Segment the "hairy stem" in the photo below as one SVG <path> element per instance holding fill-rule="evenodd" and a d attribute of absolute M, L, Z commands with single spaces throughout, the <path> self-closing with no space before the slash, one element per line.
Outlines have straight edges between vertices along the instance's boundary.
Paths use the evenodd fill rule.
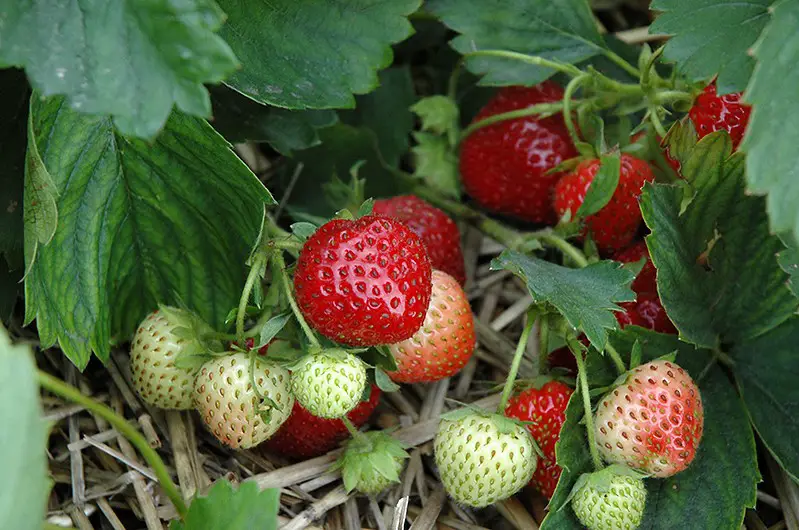
<path fill-rule="evenodd" d="M 596 470 L 602 469 L 603 465 L 596 444 L 594 420 L 591 406 L 590 395 L 584 360 L 583 360 L 581 348 L 575 338 L 567 338 L 567 343 L 575 358 L 578 368 L 578 377 L 584 406 L 585 422 L 589 448 L 593 463 Z"/>
<path fill-rule="evenodd" d="M 240 299 L 236 319 L 236 336 L 239 343 L 243 348 L 245 343 L 244 322 L 246 314 L 246 310 L 255 282 L 259 280 L 267 261 L 267 257 L 266 253 L 259 251 L 256 256 L 254 261 L 249 271 Z"/>
<path fill-rule="evenodd" d="M 602 48 L 602 53 L 609 59 L 628 73 L 632 76 L 636 78 L 640 78 L 641 74 L 640 70 L 631 64 L 623 58 L 614 52 L 606 48 Z"/>
<path fill-rule="evenodd" d="M 578 267 L 582 268 L 587 266 L 588 262 L 583 252 L 571 244 L 563 238 L 551 232 L 544 232 L 535 235 L 535 238 L 540 240 L 540 241 L 558 249 L 565 255 L 572 259 Z"/>
<path fill-rule="evenodd" d="M 542 315 L 539 320 L 539 373 L 546 373 L 549 368 L 548 353 L 549 345 L 549 320 L 546 315 Z"/>
<path fill-rule="evenodd" d="M 551 115 L 563 111 L 563 102 L 553 102 L 551 103 L 542 103 L 529 106 L 524 108 L 493 115 L 480 120 L 469 125 L 461 134 L 459 141 L 460 143 L 471 134 L 480 129 L 504 121 L 531 116 L 546 115 Z M 573 103 L 580 104 L 587 100 L 574 100 Z"/>
<path fill-rule="evenodd" d="M 562 112 L 567 129 L 574 145 L 576 146 L 580 144 L 581 140 L 574 122 L 572 110 L 572 97 L 579 87 L 590 78 L 590 74 L 582 74 L 572 79 L 569 83 L 568 83 L 564 92 L 563 103 L 563 108 Z"/>
<path fill-rule="evenodd" d="M 619 375 L 627 371 L 627 369 L 617 350 L 608 342 L 605 347 L 605 349 L 610 356 L 619 374 Z"/>
<path fill-rule="evenodd" d="M 520 365 L 525 353 L 527 344 L 534 324 L 536 319 L 533 310 L 528 310 L 527 319 L 517 346 L 508 376 L 504 386 L 500 403 L 497 410 L 499 414 L 503 414 L 511 394 L 513 390 L 513 386 L 517 377 Z"/>
<path fill-rule="evenodd" d="M 293 290 L 286 267 L 282 252 L 279 251 L 274 254 L 272 261 L 275 275 L 280 277 L 283 287 L 285 293 L 295 317 L 311 345 L 317 348 L 322 347 L 319 341 L 304 318 L 299 308 L 293 295 Z"/>
<path fill-rule="evenodd" d="M 514 60 L 528 64 L 545 67 L 564 73 L 571 76 L 578 76 L 583 72 L 573 65 L 550 60 L 537 56 L 533 56 L 521 53 L 504 50 L 476 50 L 463 55 L 464 58 L 475 57 L 494 57 Z"/>
<path fill-rule="evenodd" d="M 38 380 L 41 387 L 72 402 L 76 403 L 107 421 L 136 448 L 152 469 L 165 492 L 174 505 L 181 519 L 185 518 L 187 507 L 179 490 L 172 480 L 163 461 L 143 436 L 122 417 L 108 407 L 84 395 L 77 389 L 43 371 L 38 370 Z"/>

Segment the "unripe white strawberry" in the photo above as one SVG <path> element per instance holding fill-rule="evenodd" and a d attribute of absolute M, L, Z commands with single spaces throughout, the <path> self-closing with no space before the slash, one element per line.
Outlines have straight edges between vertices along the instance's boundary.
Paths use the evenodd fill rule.
<path fill-rule="evenodd" d="M 131 342 L 130 363 L 133 387 L 142 399 L 149 404 L 164 409 L 192 409 L 192 393 L 195 375 L 204 361 L 201 357 L 192 357 L 192 353 L 200 353 L 201 347 L 197 340 L 189 336 L 194 317 L 184 310 L 166 307 L 162 307 L 146 317 L 139 326 Z M 175 333 L 180 327 L 185 333 Z"/>
<path fill-rule="evenodd" d="M 257 445 L 272 436 L 289 416 L 292 410 L 294 399 L 290 391 L 290 375 L 285 368 L 256 356 L 253 360 L 247 353 L 236 353 L 214 359 L 203 365 L 196 379 L 194 389 L 194 404 L 211 433 L 223 443 L 233 448 L 249 448 Z"/>
<path fill-rule="evenodd" d="M 458 503 L 477 508 L 482 508 L 509 497 L 517 492 L 529 482 L 536 468 L 537 458 L 534 448 L 534 442 L 528 430 L 520 423 L 503 416 L 470 410 L 453 412 L 442 419 L 434 442 L 435 458 L 442 484 L 451 497 Z"/>
<path fill-rule="evenodd" d="M 367 384 L 366 367 L 358 357 L 343 350 L 326 350 L 307 356 L 292 366 L 291 389 L 298 402 L 312 414 L 319 417 L 331 419 L 343 417 L 359 404 Z"/>
<path fill-rule="evenodd" d="M 580 521 L 589 530 L 635 530 L 641 523 L 645 507 L 646 489 L 642 479 L 625 473 L 618 473 L 618 466 L 612 466 L 595 473 L 581 476 L 573 489 L 572 508 Z"/>

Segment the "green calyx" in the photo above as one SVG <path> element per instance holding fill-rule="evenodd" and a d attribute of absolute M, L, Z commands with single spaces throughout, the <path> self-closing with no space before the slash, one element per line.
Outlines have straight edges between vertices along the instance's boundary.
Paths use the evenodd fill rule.
<path fill-rule="evenodd" d="M 400 473 L 408 456 L 403 444 L 389 435 L 381 431 L 373 431 L 357 435 L 347 443 L 345 451 L 333 468 L 341 470 L 345 487 L 348 492 L 355 490 L 368 495 L 376 495 L 392 484 L 400 481 Z"/>
<path fill-rule="evenodd" d="M 645 508 L 646 490 L 643 480 L 645 476 L 624 466 L 613 465 L 594 473 L 582 475 L 577 481 L 570 495 L 572 508 L 579 521 L 590 530 L 634 530 L 640 526 Z"/>
<path fill-rule="evenodd" d="M 214 353 L 224 351 L 221 341 L 214 339 L 206 339 L 214 330 L 198 316 L 186 309 L 178 308 L 161 304 L 158 309 L 167 319 L 171 326 L 170 332 L 179 339 L 183 341 L 181 350 L 174 362 L 176 367 L 183 368 L 197 368 L 208 360 L 214 357 Z"/>

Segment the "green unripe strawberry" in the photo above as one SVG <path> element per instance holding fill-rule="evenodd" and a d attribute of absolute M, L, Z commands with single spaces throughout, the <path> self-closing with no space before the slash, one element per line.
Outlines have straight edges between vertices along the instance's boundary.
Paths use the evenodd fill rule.
<path fill-rule="evenodd" d="M 201 353 L 202 347 L 198 340 L 192 338 L 192 332 L 202 325 L 198 319 L 186 311 L 164 306 L 148 315 L 140 324 L 131 342 L 130 363 L 133 387 L 142 399 L 149 404 L 164 409 L 191 409 L 194 377 L 205 359 L 198 357 L 191 358 L 193 353 Z"/>
<path fill-rule="evenodd" d="M 368 495 L 376 495 L 391 485 L 400 481 L 399 475 L 404 466 L 404 462 L 408 455 L 402 443 L 381 431 L 373 431 L 358 434 L 347 443 L 345 451 L 335 466 L 336 470 L 341 468 L 344 484 L 348 492 L 354 489 Z"/>
<path fill-rule="evenodd" d="M 634 530 L 639 527 L 643 517 L 646 497 L 646 489 L 642 479 L 621 466 L 611 466 L 601 471 L 580 477 L 574 487 L 572 495 L 572 508 L 579 521 L 590 530 Z"/>
<path fill-rule="evenodd" d="M 322 418 L 341 418 L 358 405 L 364 392 L 367 383 L 366 366 L 357 356 L 342 350 L 325 350 L 321 352 L 310 355 L 302 359 L 292 367 L 291 389 L 298 402 L 312 414 Z"/>
<path fill-rule="evenodd" d="M 203 365 L 196 379 L 194 389 L 194 404 L 207 427 L 218 440 L 232 448 L 247 448 L 254 447 L 272 436 L 289 416 L 293 408 L 294 400 L 289 388 L 290 375 L 285 368 L 257 356 L 252 360 L 248 354 L 240 352 L 214 359 Z"/>
<path fill-rule="evenodd" d="M 458 503 L 477 508 L 485 507 L 514 494 L 529 482 L 536 468 L 537 458 L 532 437 L 523 424 L 502 416 L 473 410 L 462 410 L 443 417 L 434 441 L 435 458 L 442 484 L 451 497 Z"/>

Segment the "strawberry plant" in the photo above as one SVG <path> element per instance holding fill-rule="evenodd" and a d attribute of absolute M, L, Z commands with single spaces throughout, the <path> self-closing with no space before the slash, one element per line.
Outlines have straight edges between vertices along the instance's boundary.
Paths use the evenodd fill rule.
<path fill-rule="evenodd" d="M 130 2 L 0 0 L 0 420 L 0 529 L 145 528 L 151 530 L 354 528 L 730 529 L 795 528 L 799 525 L 799 345 L 799 186 L 796 126 L 799 2 L 792 0 L 729 1 L 447 0 L 201 0 Z"/>

